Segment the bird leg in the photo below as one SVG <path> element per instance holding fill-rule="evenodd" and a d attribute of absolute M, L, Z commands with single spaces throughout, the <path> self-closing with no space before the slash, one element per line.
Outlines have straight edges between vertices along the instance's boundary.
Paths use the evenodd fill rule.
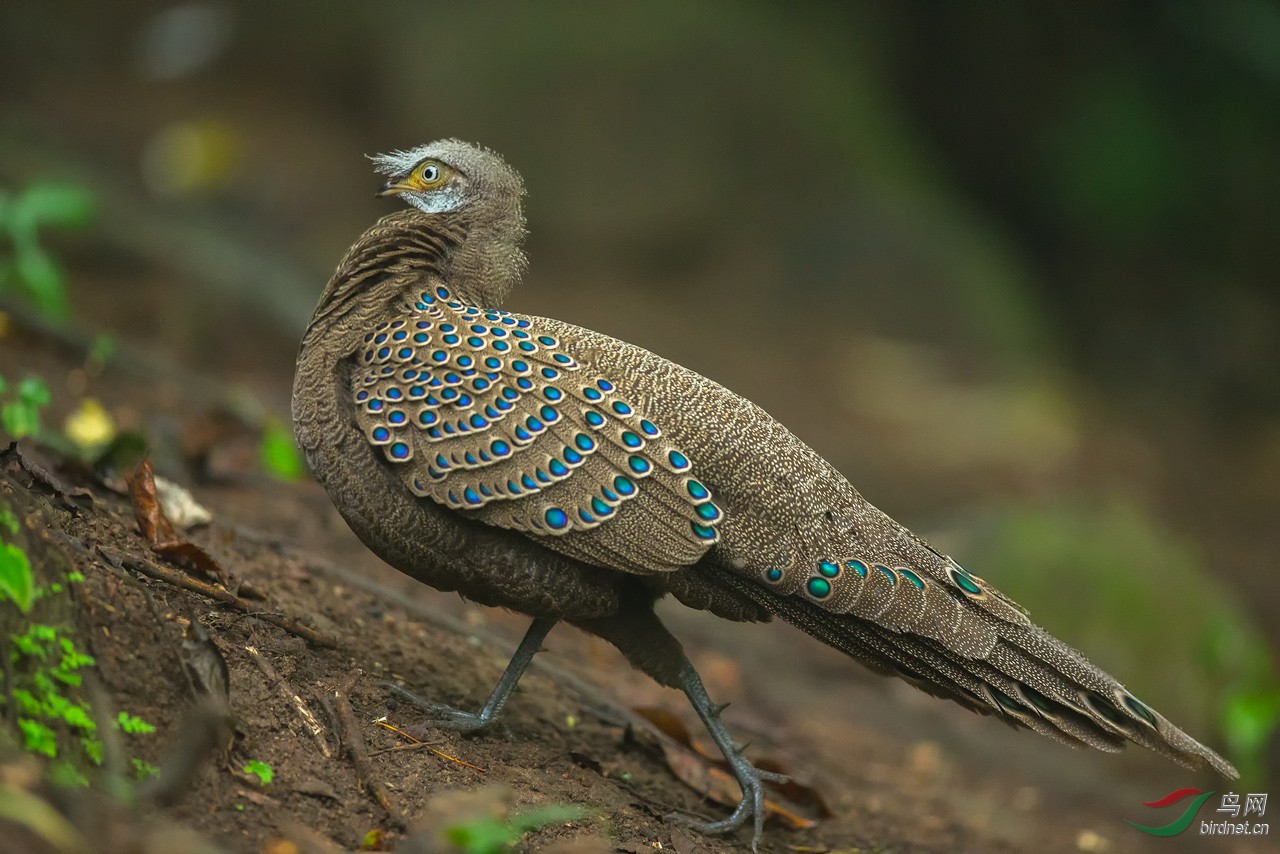
<path fill-rule="evenodd" d="M 475 732 L 486 728 L 495 721 L 534 656 L 541 650 L 544 639 L 557 622 L 556 618 L 539 617 L 534 619 L 484 706 L 476 713 L 427 700 L 399 686 L 389 683 L 382 683 L 393 693 L 439 717 L 429 721 L 428 725 L 461 732 Z"/>
<path fill-rule="evenodd" d="M 668 820 L 683 823 L 704 834 L 721 834 L 730 832 L 742 826 L 750 816 L 753 820 L 752 850 L 755 851 L 762 834 L 764 818 L 764 794 L 762 782 L 766 781 L 784 783 L 788 780 L 786 776 L 758 769 L 749 762 L 742 752 L 743 748 L 735 743 L 721 719 L 721 712 L 724 707 L 711 701 L 697 672 L 687 658 L 683 662 L 680 677 L 681 686 L 708 732 L 728 763 L 742 790 L 742 799 L 728 818 L 713 822 L 702 822 L 681 814 L 668 815 Z"/>

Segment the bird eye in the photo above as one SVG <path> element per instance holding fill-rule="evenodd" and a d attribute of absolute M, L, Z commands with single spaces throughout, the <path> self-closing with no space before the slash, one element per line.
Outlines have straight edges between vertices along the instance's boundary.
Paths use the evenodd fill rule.
<path fill-rule="evenodd" d="M 429 161 L 419 168 L 419 178 L 422 183 L 429 187 L 439 182 L 441 178 L 441 171 L 438 165 Z"/>

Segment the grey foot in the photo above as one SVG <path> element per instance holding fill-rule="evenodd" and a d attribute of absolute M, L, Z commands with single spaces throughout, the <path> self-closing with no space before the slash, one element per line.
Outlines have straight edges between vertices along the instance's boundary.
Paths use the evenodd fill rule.
<path fill-rule="evenodd" d="M 665 817 L 668 821 L 685 825 L 702 834 L 717 835 L 733 832 L 743 826 L 749 819 L 753 819 L 752 851 L 756 850 L 762 834 L 765 815 L 763 782 L 785 783 L 789 781 L 788 776 L 759 769 L 750 763 L 740 751 L 735 749 L 728 759 L 735 777 L 742 790 L 742 798 L 730 816 L 722 820 L 707 822 L 682 813 L 672 813 Z"/>
<path fill-rule="evenodd" d="M 739 829 L 751 818 L 753 829 L 751 847 L 756 852 L 762 834 L 765 815 L 763 782 L 785 783 L 789 779 L 783 775 L 758 769 L 745 758 L 742 747 L 733 741 L 721 719 L 721 714 L 725 706 L 711 703 L 698 674 L 686 658 L 681 673 L 682 686 L 693 707 L 730 767 L 742 790 L 742 798 L 730 816 L 722 821 L 700 822 L 687 816 L 675 815 L 672 820 L 683 823 L 705 834 L 723 834 Z"/>
<path fill-rule="evenodd" d="M 491 714 L 488 705 L 479 712 L 472 712 L 428 700 L 394 683 L 384 682 L 380 684 L 396 696 L 424 710 L 430 715 L 429 719 L 416 723 L 422 727 L 443 729 L 466 733 L 478 732 L 490 727 L 497 718 L 497 714 Z"/>
<path fill-rule="evenodd" d="M 427 700 L 393 683 L 381 683 L 389 690 L 398 696 L 426 710 L 434 718 L 422 724 L 466 733 L 479 731 L 489 727 L 499 718 L 501 710 L 515 689 L 521 676 L 536 653 L 540 650 L 542 642 L 557 620 L 551 618 L 535 618 L 531 624 L 503 674 L 484 706 L 479 712 L 470 712 Z"/>

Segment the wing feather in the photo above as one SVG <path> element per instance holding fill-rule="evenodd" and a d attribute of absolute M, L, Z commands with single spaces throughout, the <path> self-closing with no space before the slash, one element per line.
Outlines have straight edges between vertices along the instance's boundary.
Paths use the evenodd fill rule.
<path fill-rule="evenodd" d="M 654 415 L 639 412 L 616 382 L 573 355 L 536 318 L 464 305 L 438 285 L 423 291 L 393 319 L 369 331 L 358 354 L 352 397 L 364 436 L 396 467 L 410 491 L 494 526 L 518 530 L 552 548 L 595 564 L 638 574 L 666 571 L 693 564 L 716 542 L 723 515 L 710 492 L 693 474 L 694 461 L 665 439 Z"/>

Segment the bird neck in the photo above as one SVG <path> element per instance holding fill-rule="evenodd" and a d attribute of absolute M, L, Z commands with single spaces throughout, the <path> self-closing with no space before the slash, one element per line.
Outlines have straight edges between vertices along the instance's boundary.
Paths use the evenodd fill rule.
<path fill-rule="evenodd" d="M 363 335 L 391 306 L 412 303 L 411 294 L 434 283 L 446 283 L 454 299 L 481 308 L 496 308 L 519 280 L 526 262 L 519 246 L 525 233 L 523 219 L 518 208 L 507 215 L 479 220 L 454 214 L 427 214 L 411 208 L 383 217 L 356 242 L 338 267 L 323 294 L 310 323 L 309 337 L 341 329 L 353 335 Z"/>
<path fill-rule="evenodd" d="M 526 264 L 521 247 L 525 234 L 524 220 L 518 206 L 496 216 L 468 222 L 459 218 L 459 223 L 465 231 L 465 236 L 445 260 L 444 276 L 451 290 L 460 301 L 481 308 L 497 308 L 520 279 Z M 420 215 L 426 226 L 433 217 L 429 215 Z"/>

